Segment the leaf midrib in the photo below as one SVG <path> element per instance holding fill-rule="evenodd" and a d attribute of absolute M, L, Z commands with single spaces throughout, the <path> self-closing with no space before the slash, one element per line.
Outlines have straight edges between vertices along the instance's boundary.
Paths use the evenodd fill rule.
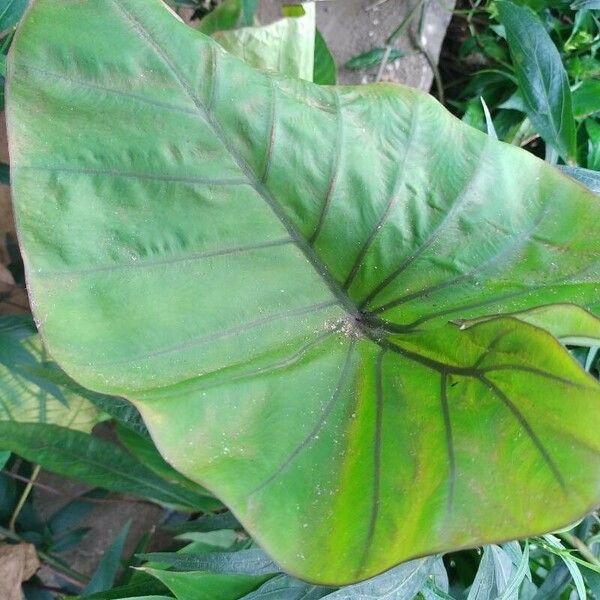
<path fill-rule="evenodd" d="M 196 109 L 210 126 L 216 136 L 237 166 L 246 177 L 250 186 L 258 193 L 285 228 L 296 245 L 302 252 L 342 307 L 351 315 L 358 319 L 359 311 L 357 307 L 313 249 L 310 244 L 291 222 L 280 204 L 241 154 L 229 143 L 221 126 L 215 118 L 211 110 L 201 102 L 183 75 L 167 54 L 141 22 L 128 10 L 123 6 L 120 0 L 113 0 L 113 3 L 124 18 L 130 23 L 166 66 L 181 88 L 190 99 Z M 214 99 L 218 81 L 217 76 L 217 53 L 215 45 L 210 44 L 212 68 L 211 73 L 211 104 Z"/>

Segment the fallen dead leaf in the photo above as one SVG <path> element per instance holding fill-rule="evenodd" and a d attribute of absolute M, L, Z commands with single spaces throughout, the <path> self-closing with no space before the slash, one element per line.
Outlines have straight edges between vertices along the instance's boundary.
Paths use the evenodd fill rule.
<path fill-rule="evenodd" d="M 3 600 L 22 600 L 21 585 L 35 574 L 40 567 L 35 548 L 32 544 L 24 544 L 0 544 L 0 598 Z"/>

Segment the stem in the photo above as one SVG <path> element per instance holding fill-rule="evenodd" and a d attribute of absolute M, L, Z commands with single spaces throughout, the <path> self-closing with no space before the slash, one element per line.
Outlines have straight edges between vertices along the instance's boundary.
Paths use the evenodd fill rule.
<path fill-rule="evenodd" d="M 86 585 L 86 579 L 84 576 L 68 567 L 55 559 L 52 556 L 38 550 L 38 556 L 49 569 L 68 582 L 82 588 Z"/>
<path fill-rule="evenodd" d="M 39 474 L 41 469 L 41 465 L 35 465 L 30 480 L 26 485 L 22 494 L 14 510 L 9 523 L 9 530 L 14 532 L 17 519 L 27 500 L 33 488 L 34 483 Z"/>
<path fill-rule="evenodd" d="M 562 533 L 558 533 L 557 537 L 561 538 L 579 552 L 587 561 L 596 566 L 600 568 L 600 560 L 596 557 L 588 546 L 580 539 L 576 536 L 567 532 Z"/>

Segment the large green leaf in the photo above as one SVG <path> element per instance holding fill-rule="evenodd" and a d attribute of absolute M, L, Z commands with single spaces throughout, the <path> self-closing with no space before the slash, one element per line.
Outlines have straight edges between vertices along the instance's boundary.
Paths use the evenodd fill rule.
<path fill-rule="evenodd" d="M 100 414 L 96 407 L 83 395 L 76 391 L 39 375 L 40 368 L 64 377 L 62 372 L 51 363 L 38 335 L 32 320 L 28 317 L 14 316 L 0 318 L 0 421 L 8 421 L 26 423 L 49 423 L 88 432 L 100 419 Z"/>
<path fill-rule="evenodd" d="M 66 3 L 37 0 L 17 34 L 9 62 L 9 122 L 14 198 L 33 306 L 54 359 L 85 386 L 130 398 L 138 407 L 167 462 L 222 497 L 252 536 L 287 570 L 309 580 L 337 584 L 364 579 L 411 557 L 548 531 L 575 520 L 600 501 L 600 387 L 546 331 L 513 317 L 493 319 L 462 330 L 447 321 L 523 311 L 540 305 L 574 303 L 596 314 L 600 306 L 600 205 L 593 193 L 526 152 L 496 141 L 456 120 L 428 95 L 400 86 L 322 87 L 256 71 L 176 19 L 156 0 L 82 0 Z"/>

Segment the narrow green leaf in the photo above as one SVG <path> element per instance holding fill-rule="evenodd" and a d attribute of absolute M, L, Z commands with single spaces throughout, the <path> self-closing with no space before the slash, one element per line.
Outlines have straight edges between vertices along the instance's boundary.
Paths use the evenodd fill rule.
<path fill-rule="evenodd" d="M 571 5 L 572 10 L 600 10 L 600 0 L 576 0 Z"/>
<path fill-rule="evenodd" d="M 570 573 L 564 562 L 560 561 L 554 565 L 546 575 L 542 584 L 533 598 L 533 600 L 554 600 L 560 597 L 563 592 L 569 585 L 572 580 L 571 574 Z"/>
<path fill-rule="evenodd" d="M 482 95 L 480 99 L 482 106 L 484 112 L 487 130 L 487 134 L 494 139 L 498 141 L 498 136 L 496 132 L 492 118 L 488 107 Z"/>
<path fill-rule="evenodd" d="M 118 438 L 129 452 L 143 465 L 155 473 L 162 479 L 176 485 L 189 489 L 188 497 L 196 496 L 194 504 L 205 511 L 222 509 L 221 503 L 217 500 L 205 489 L 173 469 L 162 457 L 151 440 L 132 431 L 124 426 L 117 426 L 117 432 Z"/>
<path fill-rule="evenodd" d="M 143 580 L 128 584 L 123 586 L 119 586 L 107 591 L 85 596 L 78 596 L 76 600 L 125 600 L 131 598 L 141 599 L 142 598 L 168 598 L 172 600 L 172 596 L 167 596 L 169 592 L 168 588 L 163 584 L 157 580 L 143 573 Z M 139 576 L 142 572 L 138 571 Z"/>
<path fill-rule="evenodd" d="M 348 60 L 344 67 L 351 70 L 369 69 L 380 65 L 386 52 L 385 48 L 376 47 L 371 49 Z M 406 52 L 400 49 L 392 48 L 387 61 L 391 62 L 400 58 L 406 55 Z"/>
<path fill-rule="evenodd" d="M 268 580 L 270 576 L 234 575 L 228 575 L 198 572 L 175 572 L 145 568 L 144 571 L 152 575 L 166 585 L 175 595 L 178 600 L 236 600 L 251 592 Z"/>
<path fill-rule="evenodd" d="M 321 85 L 335 85 L 337 81 L 337 68 L 335 60 L 328 47 L 325 40 L 319 30 L 315 29 L 314 69 L 313 78 L 314 83 Z"/>
<path fill-rule="evenodd" d="M 413 600 L 425 584 L 431 572 L 434 559 L 428 558 L 407 562 L 371 579 L 352 585 L 344 587 L 328 596 L 328 600 L 360 600 L 366 598 L 394 598 L 394 600 Z"/>
<path fill-rule="evenodd" d="M 600 172 L 578 167 L 561 166 L 558 167 L 568 175 L 584 185 L 593 192 L 598 195 L 600 195 Z"/>
<path fill-rule="evenodd" d="M 1 470 L 5 467 L 9 460 L 11 456 L 11 452 L 7 451 L 0 451 L 0 470 Z"/>
<path fill-rule="evenodd" d="M 490 545 L 483 548 L 483 553 L 475 578 L 467 596 L 467 600 L 495 600 L 497 597 L 496 574 L 493 555 Z"/>
<path fill-rule="evenodd" d="M 525 546 L 519 561 L 515 563 L 516 567 L 501 594 L 498 598 L 498 600 L 509 600 L 512 598 L 518 598 L 519 590 L 521 584 L 525 578 L 531 579 L 531 575 L 529 571 L 529 545 L 526 540 Z"/>
<path fill-rule="evenodd" d="M 584 81 L 572 92 L 573 110 L 575 118 L 584 118 L 595 113 L 600 112 L 600 80 L 596 79 L 589 79 Z"/>
<path fill-rule="evenodd" d="M 84 589 L 83 594 L 92 594 L 109 590 L 113 585 L 120 567 L 120 561 L 129 532 L 131 522 L 129 521 L 123 527 L 109 547 L 105 551 L 99 563 L 90 580 Z"/>
<path fill-rule="evenodd" d="M 99 489 L 93 489 L 78 496 L 63 506 L 50 516 L 47 522 L 47 526 L 54 535 L 62 533 L 71 529 L 76 526 L 90 514 L 94 510 L 95 506 L 92 500 L 105 498 L 107 491 Z"/>
<path fill-rule="evenodd" d="M 209 571 L 213 573 L 258 575 L 274 574 L 281 571 L 264 552 L 257 548 L 252 548 L 235 552 L 219 552 L 205 554 L 157 552 L 139 555 L 145 560 L 166 565 L 178 571 Z"/>
<path fill-rule="evenodd" d="M 175 533 L 192 532 L 208 532 L 225 529 L 240 529 L 241 525 L 232 513 L 228 511 L 217 514 L 209 514 L 201 516 L 197 519 L 171 526 L 167 529 Z"/>
<path fill-rule="evenodd" d="M 28 4 L 28 0 L 0 0 L 0 32 L 4 31 L 11 27 L 15 26 L 21 18 Z"/>
<path fill-rule="evenodd" d="M 318 600 L 331 594 L 334 589 L 325 587 L 308 584 L 286 575 L 281 574 L 274 577 L 259 587 L 258 589 L 243 597 L 243 600 Z"/>
<path fill-rule="evenodd" d="M 565 160 L 574 160 L 576 145 L 576 132 L 568 78 L 557 49 L 536 14 L 527 7 L 519 6 L 507 0 L 498 0 L 496 4 L 501 22 L 504 26 L 520 89 L 530 120 L 547 143 L 554 147 Z"/>
<path fill-rule="evenodd" d="M 574 582 L 580 600 L 586 600 L 587 595 L 582 575 L 576 562 L 572 560 L 569 556 L 561 552 L 559 555 L 567 568 Z M 564 546 L 559 539 L 552 535 L 548 534 L 543 536 L 543 538 L 549 546 L 560 550 L 564 550 Z"/>
<path fill-rule="evenodd" d="M 25 423 L 0 422 L 0 445 L 34 463 L 39 464 L 47 470 L 91 485 L 140 497 L 148 498 L 169 506 L 176 506 L 190 510 L 202 510 L 202 506 L 197 503 L 198 497 L 183 488 L 171 484 L 159 478 L 155 474 L 118 447 L 108 442 L 81 432 L 49 424 Z"/>

